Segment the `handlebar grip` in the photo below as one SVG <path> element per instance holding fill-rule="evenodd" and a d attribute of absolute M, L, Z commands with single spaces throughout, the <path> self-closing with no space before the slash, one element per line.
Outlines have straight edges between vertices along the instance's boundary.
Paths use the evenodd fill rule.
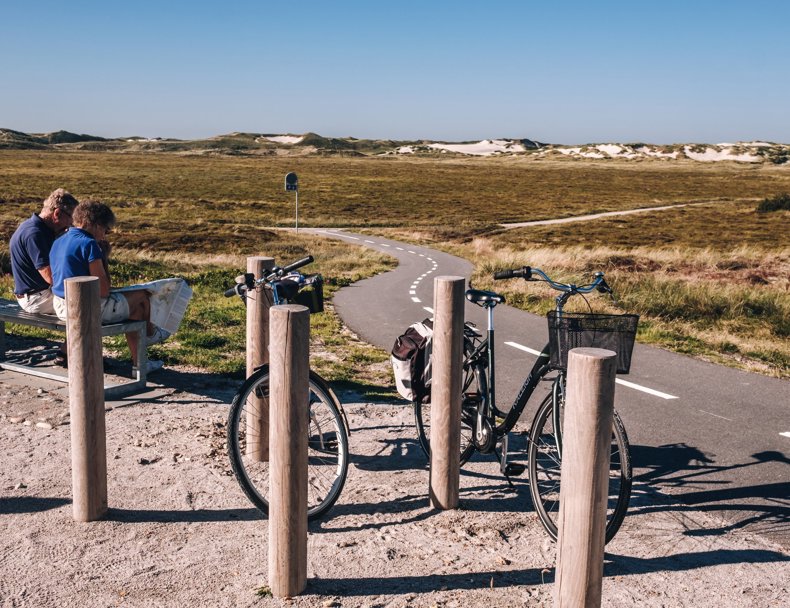
<path fill-rule="evenodd" d="M 613 291 L 606 281 L 602 279 L 601 282 L 597 288 L 598 293 L 607 293 L 611 294 Z"/>
<path fill-rule="evenodd" d="M 286 266 L 281 269 L 281 274 L 286 274 L 306 265 L 311 263 L 315 260 L 312 255 L 306 257 L 290 264 Z"/>
<path fill-rule="evenodd" d="M 225 291 L 225 298 L 231 298 L 234 296 L 240 296 L 243 291 L 247 291 L 247 286 L 242 283 L 236 283 L 236 285 Z"/>
<path fill-rule="evenodd" d="M 530 280 L 532 276 L 532 271 L 530 266 L 524 266 L 519 269 L 510 269 L 502 271 L 499 271 L 494 274 L 494 280 L 508 279 L 513 278 L 523 278 L 526 280 Z"/>

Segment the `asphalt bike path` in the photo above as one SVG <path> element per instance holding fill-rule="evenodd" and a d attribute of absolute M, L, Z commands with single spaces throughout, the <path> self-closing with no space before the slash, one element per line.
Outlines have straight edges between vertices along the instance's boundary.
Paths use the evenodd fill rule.
<path fill-rule="evenodd" d="M 711 535 L 742 528 L 764 535 L 790 550 L 790 382 L 720 366 L 657 348 L 636 344 L 630 375 L 618 376 L 615 405 L 624 422 L 632 448 L 635 482 L 645 482 L 687 506 L 689 511 L 701 510 L 720 516 L 726 523 Z M 433 249 L 337 229 L 315 229 L 310 232 L 376 249 L 398 259 L 399 267 L 339 290 L 334 297 L 335 309 L 348 327 L 369 343 L 390 351 L 396 337 L 412 322 L 431 316 L 433 303 L 433 281 L 436 276 L 461 276 L 468 280 L 473 268 L 468 261 Z M 497 404 L 500 410 L 508 410 L 548 335 L 546 318 L 499 304 L 495 312 Z M 486 327 L 485 311 L 467 301 L 464 315 L 484 331 Z M 538 392 L 530 400 L 522 417 L 528 424 L 540 401 Z M 598 296 L 589 297 L 594 310 Z"/>

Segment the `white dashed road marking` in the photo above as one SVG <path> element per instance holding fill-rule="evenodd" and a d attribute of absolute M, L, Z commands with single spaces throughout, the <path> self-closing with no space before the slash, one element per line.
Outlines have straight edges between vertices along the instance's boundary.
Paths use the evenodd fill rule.
<path fill-rule="evenodd" d="M 679 397 L 664 393 L 656 390 L 623 380 L 618 378 L 615 382 L 629 388 L 641 391 L 666 400 L 676 399 Z"/>
<path fill-rule="evenodd" d="M 517 343 L 509 341 L 508 340 L 505 344 L 520 350 L 527 352 L 536 356 L 541 355 L 540 351 L 535 350 Z"/>
<path fill-rule="evenodd" d="M 703 410 L 699 409 L 697 410 L 701 412 L 721 419 L 723 419 L 732 422 L 733 420 L 717 414 Z"/>
<path fill-rule="evenodd" d="M 637 384 L 616 378 L 616 383 L 637 390 L 665 399 L 677 399 L 678 397 L 671 395 Z M 540 355 L 540 351 L 535 350 L 517 343 L 508 341 L 505 344 L 515 348 L 537 356 Z"/>
<path fill-rule="evenodd" d="M 413 296 L 411 299 L 412 301 L 416 303 L 420 303 L 422 301 L 418 298 Z"/>
<path fill-rule="evenodd" d="M 780 435 L 785 437 L 790 438 L 790 432 L 784 432 L 780 433 Z"/>

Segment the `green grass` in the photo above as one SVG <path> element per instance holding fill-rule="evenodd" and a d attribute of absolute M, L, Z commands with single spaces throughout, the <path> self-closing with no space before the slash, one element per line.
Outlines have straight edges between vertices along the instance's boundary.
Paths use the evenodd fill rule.
<path fill-rule="evenodd" d="M 245 271 L 246 261 L 243 255 L 223 256 L 178 252 L 158 253 L 116 249 L 109 268 L 115 285 L 129 284 L 173 276 L 181 276 L 189 282 L 195 292 L 178 333 L 163 344 L 151 346 L 149 356 L 163 360 L 169 365 L 185 365 L 242 378 L 245 372 L 245 336 L 246 314 L 243 303 L 237 298 L 225 298 L 223 292 L 233 284 L 235 276 Z M 305 268 L 304 272 L 320 272 L 326 277 L 325 292 L 328 300 L 339 287 L 395 266 L 394 260 L 371 250 L 332 240 L 273 230 L 266 241 L 250 241 L 244 248 L 258 248 L 246 253 L 274 257 L 279 264 L 293 261 L 310 253 L 317 261 Z M 330 302 L 325 311 L 311 316 L 311 349 L 313 365 L 329 380 L 374 398 L 391 390 L 392 380 L 380 369 L 371 366 L 371 362 L 381 362 L 387 359 L 380 350 L 357 340 L 342 337 L 341 325 Z M 13 332 L 22 335 L 60 340 L 62 336 L 18 325 Z M 105 346 L 122 358 L 129 358 L 123 337 L 106 339 Z M 6 273 L 0 279 L 0 297 L 12 298 L 12 277 Z"/>

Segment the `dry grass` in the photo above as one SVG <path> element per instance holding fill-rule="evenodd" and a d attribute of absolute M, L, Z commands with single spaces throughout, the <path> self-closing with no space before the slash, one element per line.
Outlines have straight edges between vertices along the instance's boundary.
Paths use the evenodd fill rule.
<path fill-rule="evenodd" d="M 317 245 L 315 241 L 295 240 L 270 227 L 293 225 L 293 196 L 283 191 L 283 176 L 290 170 L 300 174 L 300 221 L 301 225 L 368 227 L 395 237 L 431 244 L 476 261 L 475 284 L 486 287 L 492 269 L 529 264 L 577 281 L 586 273 L 602 268 L 618 289 L 623 307 L 644 315 L 640 340 L 780 376 L 788 376 L 788 250 L 790 246 L 790 213 L 755 213 L 756 201 L 790 190 L 790 166 L 723 163 L 538 160 L 533 157 L 472 159 L 448 158 L 248 157 L 136 153 L 0 151 L 0 237 L 5 242 L 21 219 L 37 209 L 46 193 L 62 185 L 81 198 L 93 197 L 109 202 L 120 216 L 116 239 L 119 277 L 131 281 L 179 272 L 194 279 L 205 302 L 191 321 L 192 345 L 161 354 L 237 372 L 241 361 L 239 336 L 221 336 L 226 326 L 241 323 L 240 311 L 217 298 L 217 293 L 242 266 L 245 255 L 263 254 L 291 260 L 319 246 L 319 270 L 341 284 L 385 267 L 387 262 L 342 245 Z M 505 230 L 496 224 L 698 201 L 715 203 L 579 223 Z M 336 353 L 327 358 L 339 376 L 350 378 L 371 355 L 352 349 L 335 320 L 325 322 L 323 338 Z M 512 302 L 531 310 L 543 311 L 551 304 L 547 294 L 531 285 L 505 285 Z M 0 267 L 8 269 L 7 253 L 0 247 Z M 354 353 L 347 362 L 342 349 Z"/>
<path fill-rule="evenodd" d="M 293 220 L 293 196 L 283 191 L 283 176 L 291 170 L 300 175 L 300 215 L 305 226 L 451 226 L 450 237 L 500 222 L 550 218 L 679 202 L 712 200 L 757 199 L 790 189 L 790 172 L 787 167 L 770 165 L 748 166 L 725 163 L 538 160 L 533 158 L 419 159 L 384 157 L 367 158 L 188 156 L 135 153 L 0 151 L 0 198 L 12 209 L 40 201 L 56 185 L 64 186 L 80 198 L 91 196 L 130 210 L 141 223 L 151 218 L 183 222 L 196 229 L 220 222 L 255 221 L 258 226 L 291 225 Z"/>

